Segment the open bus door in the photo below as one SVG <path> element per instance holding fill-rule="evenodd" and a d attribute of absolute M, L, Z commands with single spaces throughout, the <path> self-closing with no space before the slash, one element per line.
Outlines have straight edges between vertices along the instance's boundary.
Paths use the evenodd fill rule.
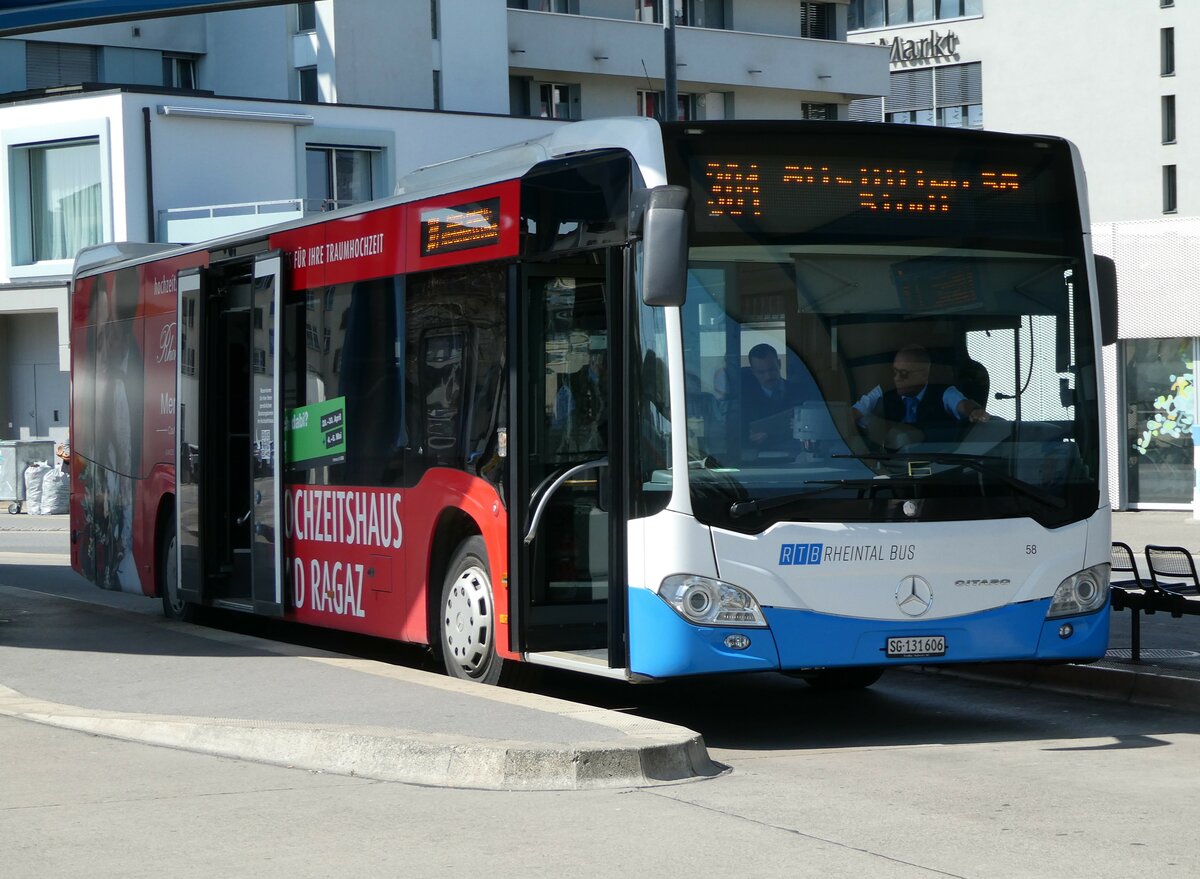
<path fill-rule="evenodd" d="M 176 480 L 178 567 L 178 594 L 183 601 L 228 606 L 280 617 L 284 610 L 282 426 L 280 417 L 281 377 L 282 260 L 277 252 L 213 263 L 208 269 L 181 271 L 177 286 L 181 343 L 177 369 Z"/>
<path fill-rule="evenodd" d="M 623 414 L 620 393 L 614 393 L 622 384 L 620 281 L 623 270 L 618 252 L 608 252 L 521 267 L 510 336 L 517 373 L 509 423 L 518 426 L 510 440 L 509 454 L 514 478 L 511 540 L 513 647 L 531 662 L 623 678 L 627 664 L 625 641 L 625 495 L 621 463 Z"/>

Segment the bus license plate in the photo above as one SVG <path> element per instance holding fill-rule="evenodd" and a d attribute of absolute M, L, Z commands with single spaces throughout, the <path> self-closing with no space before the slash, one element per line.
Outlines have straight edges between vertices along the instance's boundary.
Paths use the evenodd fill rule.
<path fill-rule="evenodd" d="M 886 656 L 891 657 L 926 657 L 943 656 L 946 652 L 945 636 L 919 636 L 917 637 L 892 637 L 887 639 L 886 646 Z"/>

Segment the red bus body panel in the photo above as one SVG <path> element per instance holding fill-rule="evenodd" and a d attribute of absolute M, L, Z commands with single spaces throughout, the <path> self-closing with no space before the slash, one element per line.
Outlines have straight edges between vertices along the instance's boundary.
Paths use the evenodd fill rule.
<path fill-rule="evenodd" d="M 429 601 L 440 600 L 441 582 L 429 583 L 436 529 L 449 510 L 471 519 L 485 540 L 493 581 L 499 654 L 509 659 L 507 512 L 493 484 L 463 471 L 435 466 L 409 488 L 284 484 L 285 617 L 303 623 L 420 643 L 429 641 Z M 95 442 L 83 442 L 72 457 L 71 558 L 74 569 L 100 586 L 157 595 L 158 527 L 165 504 L 174 502 L 176 453 L 176 374 L 180 352 L 177 273 L 209 264 L 209 252 L 200 250 L 77 279 L 72 294 L 72 380 L 87 381 L 94 371 L 106 386 L 118 371 L 105 357 L 107 349 L 98 342 L 108 330 L 99 325 L 115 306 L 97 305 L 136 270 L 138 294 L 130 323 L 133 341 L 122 357 L 140 363 L 141 419 L 131 426 L 140 440 L 126 491 L 97 491 L 97 486 L 113 480 Z M 287 295 L 338 284 L 516 257 L 518 251 L 519 181 L 509 181 L 411 203 L 401 204 L 267 234 L 267 247 L 283 252 Z M 422 252 L 421 219 L 437 212 L 492 199 L 502 207 L 496 218 L 498 229 L 485 244 L 430 254 Z M 112 440 L 99 425 L 104 404 L 98 394 L 93 413 L 78 407 L 72 394 L 71 435 Z M 136 585 L 106 557 L 117 532 L 129 534 Z"/>

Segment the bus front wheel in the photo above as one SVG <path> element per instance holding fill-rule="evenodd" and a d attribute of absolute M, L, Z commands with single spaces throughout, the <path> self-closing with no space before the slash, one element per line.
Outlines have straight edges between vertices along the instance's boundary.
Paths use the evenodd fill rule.
<path fill-rule="evenodd" d="M 448 674 L 457 678 L 498 685 L 508 663 L 497 655 L 495 646 L 496 624 L 492 585 L 484 541 L 481 536 L 474 536 L 459 544 L 448 570 L 441 594 L 439 620 L 441 654 Z"/>

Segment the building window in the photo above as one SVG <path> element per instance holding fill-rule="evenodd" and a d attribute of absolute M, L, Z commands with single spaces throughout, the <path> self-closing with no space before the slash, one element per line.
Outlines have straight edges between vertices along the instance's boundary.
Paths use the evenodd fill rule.
<path fill-rule="evenodd" d="M 1163 213 L 1175 213 L 1177 210 L 1177 180 L 1176 165 L 1163 165 Z"/>
<path fill-rule="evenodd" d="M 833 4 L 821 2 L 801 2 L 799 6 L 801 29 L 800 37 L 829 40 L 835 38 L 835 16 Z"/>
<path fill-rule="evenodd" d="M 634 20 L 639 21 L 653 23 L 662 23 L 662 0 L 633 0 L 634 10 Z"/>
<path fill-rule="evenodd" d="M 890 27 L 948 19 L 982 15 L 982 0 L 851 0 L 848 12 L 848 27 L 850 31 L 874 28 Z"/>
<path fill-rule="evenodd" d="M 509 81 L 510 107 L 510 115 L 518 117 L 527 117 L 532 114 L 530 97 L 531 87 L 531 81 L 529 77 L 517 76 L 510 76 Z"/>
<path fill-rule="evenodd" d="M 1122 420 L 1125 425 L 1125 452 L 1127 456 L 1129 501 L 1133 504 L 1191 504 L 1196 475 L 1193 459 L 1193 444 L 1190 427 L 1190 401 L 1179 389 L 1194 387 L 1194 367 L 1199 356 L 1193 339 L 1189 337 L 1128 339 L 1121 342 L 1119 348 L 1124 376 L 1126 406 Z"/>
<path fill-rule="evenodd" d="M 438 110 L 442 109 L 442 84 L 441 71 L 436 69 L 431 71 L 432 75 L 432 89 L 433 109 Z"/>
<path fill-rule="evenodd" d="M 439 39 L 439 0 L 430 0 L 431 39 Z"/>
<path fill-rule="evenodd" d="M 638 90 L 637 95 L 637 115 L 665 121 L 665 93 L 660 91 L 650 91 Z M 684 121 L 697 119 L 696 108 L 697 101 L 693 94 L 679 93 L 677 97 L 677 121 Z"/>
<path fill-rule="evenodd" d="M 320 102 L 317 67 L 297 68 L 299 100 L 306 103 L 316 103 Z"/>
<path fill-rule="evenodd" d="M 72 259 L 81 248 L 101 243 L 103 239 L 103 207 L 100 148 L 98 138 L 14 148 L 11 152 L 13 200 L 14 263 L 28 264 L 46 260 Z"/>
<path fill-rule="evenodd" d="M 1162 28 L 1160 40 L 1160 58 L 1161 75 L 1173 75 L 1175 72 L 1175 51 L 1174 28 Z"/>
<path fill-rule="evenodd" d="M 564 14 L 578 14 L 578 0 L 507 0 L 507 8 L 546 12 L 552 12 Z"/>
<path fill-rule="evenodd" d="M 30 89 L 48 88 L 98 81 L 97 64 L 98 51 L 96 47 L 66 44 L 31 42 L 25 42 L 26 64 L 26 87 Z"/>
<path fill-rule="evenodd" d="M 1164 95 L 1161 101 L 1162 125 L 1162 143 L 1167 144 L 1176 143 L 1176 95 Z"/>
<path fill-rule="evenodd" d="M 162 59 L 163 63 L 163 85 L 168 88 L 186 89 L 190 90 L 196 88 L 196 58 L 190 57 L 164 54 Z"/>
<path fill-rule="evenodd" d="M 315 0 L 308 0 L 308 2 L 302 2 L 297 4 L 297 32 L 316 31 L 316 17 Z"/>
<path fill-rule="evenodd" d="M 571 84 L 551 83 L 538 83 L 539 104 L 538 115 L 543 118 L 568 119 L 575 119 L 582 118 L 579 114 L 579 86 Z"/>
<path fill-rule="evenodd" d="M 1160 0 L 1160 8 L 1169 8 L 1174 6 L 1174 0 Z"/>
<path fill-rule="evenodd" d="M 884 121 L 906 124 L 916 124 L 979 129 L 983 127 L 982 96 L 982 67 L 980 62 L 895 72 L 891 74 L 889 95 L 881 102 L 876 98 L 862 99 L 852 102 L 849 109 L 849 118 L 855 121 Z"/>
<path fill-rule="evenodd" d="M 373 159 L 378 151 L 358 148 L 344 148 L 311 146 L 306 149 L 306 165 L 307 187 L 306 209 L 310 211 L 328 211 L 367 201 L 373 198 Z"/>

